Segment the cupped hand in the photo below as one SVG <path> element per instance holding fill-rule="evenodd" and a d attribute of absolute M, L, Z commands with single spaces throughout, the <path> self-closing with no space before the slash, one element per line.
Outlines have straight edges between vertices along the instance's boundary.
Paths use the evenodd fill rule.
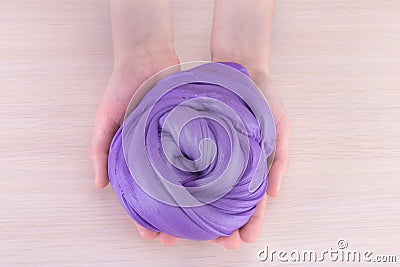
<path fill-rule="evenodd" d="M 107 186 L 109 182 L 108 173 L 108 154 L 110 145 L 115 133 L 122 124 L 125 114 L 126 109 L 132 97 L 141 84 L 152 75 L 170 66 L 177 65 L 179 61 L 174 51 L 150 51 L 132 56 L 132 60 L 128 60 L 125 63 L 117 64 L 109 80 L 99 106 L 96 114 L 94 130 L 89 151 L 89 155 L 93 164 L 95 175 L 95 187 L 102 188 Z M 154 239 L 159 235 L 162 242 L 167 245 L 171 245 L 177 242 L 178 238 L 169 235 L 164 233 L 159 233 L 148 230 L 141 226 L 136 224 L 138 230 L 142 237 L 146 239 Z"/>
<path fill-rule="evenodd" d="M 289 158 L 289 145 L 291 126 L 288 114 L 287 113 L 282 102 L 278 89 L 272 84 L 266 71 L 253 71 L 250 67 L 250 78 L 254 81 L 265 97 L 269 104 L 276 124 L 276 143 L 275 154 L 268 178 L 268 188 L 266 194 L 257 205 L 254 213 L 243 227 L 234 231 L 230 236 L 219 237 L 211 241 L 214 243 L 220 243 L 227 249 L 234 249 L 240 246 L 242 241 L 247 243 L 256 241 L 262 225 L 262 220 L 267 202 L 267 196 L 274 197 L 278 195 L 283 177 L 288 168 Z"/>
<path fill-rule="evenodd" d="M 233 232 L 231 236 L 221 237 L 213 240 L 213 242 L 222 243 L 226 249 L 233 249 L 239 246 L 242 242 L 254 242 L 260 231 L 268 196 L 273 197 L 277 196 L 281 185 L 282 178 L 288 167 L 289 155 L 290 121 L 279 94 L 279 91 L 272 84 L 269 78 L 269 67 L 271 46 L 272 26 L 272 18 L 274 1 L 256 0 L 251 1 L 231 0 L 216 0 L 214 6 L 214 16 L 211 40 L 211 52 L 213 61 L 231 61 L 242 64 L 250 72 L 250 77 L 256 84 L 262 92 L 269 104 L 275 120 L 277 137 L 276 143 L 275 156 L 269 173 L 268 188 L 266 194 L 258 204 L 254 214 L 244 226 Z"/>

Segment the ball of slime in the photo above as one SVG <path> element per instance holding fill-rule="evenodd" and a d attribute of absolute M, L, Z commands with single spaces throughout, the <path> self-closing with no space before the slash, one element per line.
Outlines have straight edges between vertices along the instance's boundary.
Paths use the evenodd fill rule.
<path fill-rule="evenodd" d="M 128 114 L 112 140 L 108 161 L 108 172 L 111 185 L 124 209 L 138 224 L 152 231 L 164 232 L 177 237 L 195 240 L 208 240 L 223 236 L 231 235 L 233 231 L 243 226 L 254 212 L 257 204 L 265 194 L 268 183 L 268 166 L 275 149 L 276 127 L 269 105 L 256 85 L 252 82 L 246 69 L 238 63 L 205 63 L 190 69 L 169 74 L 154 84 L 132 111 Z"/>

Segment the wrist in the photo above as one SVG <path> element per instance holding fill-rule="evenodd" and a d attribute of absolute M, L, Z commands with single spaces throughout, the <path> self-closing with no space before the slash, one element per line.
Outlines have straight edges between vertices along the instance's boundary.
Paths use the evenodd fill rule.
<path fill-rule="evenodd" d="M 157 45 L 152 45 L 142 44 L 142 45 L 114 53 L 114 66 L 113 70 L 116 71 L 123 72 L 132 68 L 132 66 L 146 66 L 158 61 L 173 58 L 177 58 L 175 51 L 172 46 L 164 45 L 165 46 Z"/>
<path fill-rule="evenodd" d="M 114 59 L 113 76 L 117 76 L 129 82 L 134 82 L 137 76 L 144 77 L 149 77 L 154 74 L 163 69 L 174 65 L 179 64 L 179 60 L 173 48 L 167 47 L 150 47 L 146 45 L 134 50 L 125 51 L 119 54 L 119 57 L 115 57 Z"/>
<path fill-rule="evenodd" d="M 175 54 L 174 48 L 173 48 L 172 40 L 170 41 L 160 42 L 152 41 L 148 41 L 137 44 L 133 44 L 124 46 L 120 46 L 114 45 L 114 68 L 119 68 L 123 67 L 128 64 L 129 65 L 133 63 L 137 63 L 142 60 L 146 61 L 150 58 L 154 57 L 158 57 L 161 55 L 166 55 Z"/>
<path fill-rule="evenodd" d="M 259 57 L 256 56 L 238 52 L 234 51 L 233 52 L 221 51 L 215 51 L 211 53 L 211 57 L 213 62 L 233 62 L 238 63 L 245 67 L 248 70 L 251 77 L 255 76 L 264 75 L 269 75 L 269 62 L 267 58 Z"/>

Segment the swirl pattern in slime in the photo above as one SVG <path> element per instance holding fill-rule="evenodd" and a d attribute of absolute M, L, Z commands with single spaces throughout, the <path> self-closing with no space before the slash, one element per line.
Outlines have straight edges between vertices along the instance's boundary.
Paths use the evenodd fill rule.
<path fill-rule="evenodd" d="M 206 63 L 191 69 L 171 74 L 158 81 L 144 96 L 138 105 L 127 117 L 115 135 L 109 151 L 108 169 L 110 182 L 119 200 L 126 211 L 137 223 L 152 231 L 165 232 L 177 237 L 195 240 L 209 240 L 221 236 L 228 236 L 235 230 L 243 226 L 254 212 L 256 205 L 265 194 L 268 182 L 268 174 L 267 159 L 274 153 L 276 134 L 275 125 L 271 111 L 265 99 L 259 90 L 249 78 L 247 70 L 241 65 L 234 63 Z"/>

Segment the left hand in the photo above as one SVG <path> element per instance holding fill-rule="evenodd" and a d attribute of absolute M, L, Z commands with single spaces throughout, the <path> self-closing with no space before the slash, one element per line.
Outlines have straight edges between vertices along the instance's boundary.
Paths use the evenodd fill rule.
<path fill-rule="evenodd" d="M 241 242 L 254 242 L 258 236 L 260 231 L 267 201 L 267 196 L 274 197 L 278 195 L 282 179 L 288 168 L 289 158 L 289 143 L 291 127 L 290 121 L 281 99 L 278 90 L 271 84 L 268 73 L 262 71 L 260 72 L 251 72 L 250 76 L 262 92 L 269 104 L 275 120 L 277 137 L 275 155 L 268 177 L 268 188 L 266 194 L 257 205 L 255 212 L 244 226 L 236 230 L 229 236 L 222 236 L 210 241 L 214 243 L 220 243 L 227 249 L 234 249 L 240 246 Z"/>

